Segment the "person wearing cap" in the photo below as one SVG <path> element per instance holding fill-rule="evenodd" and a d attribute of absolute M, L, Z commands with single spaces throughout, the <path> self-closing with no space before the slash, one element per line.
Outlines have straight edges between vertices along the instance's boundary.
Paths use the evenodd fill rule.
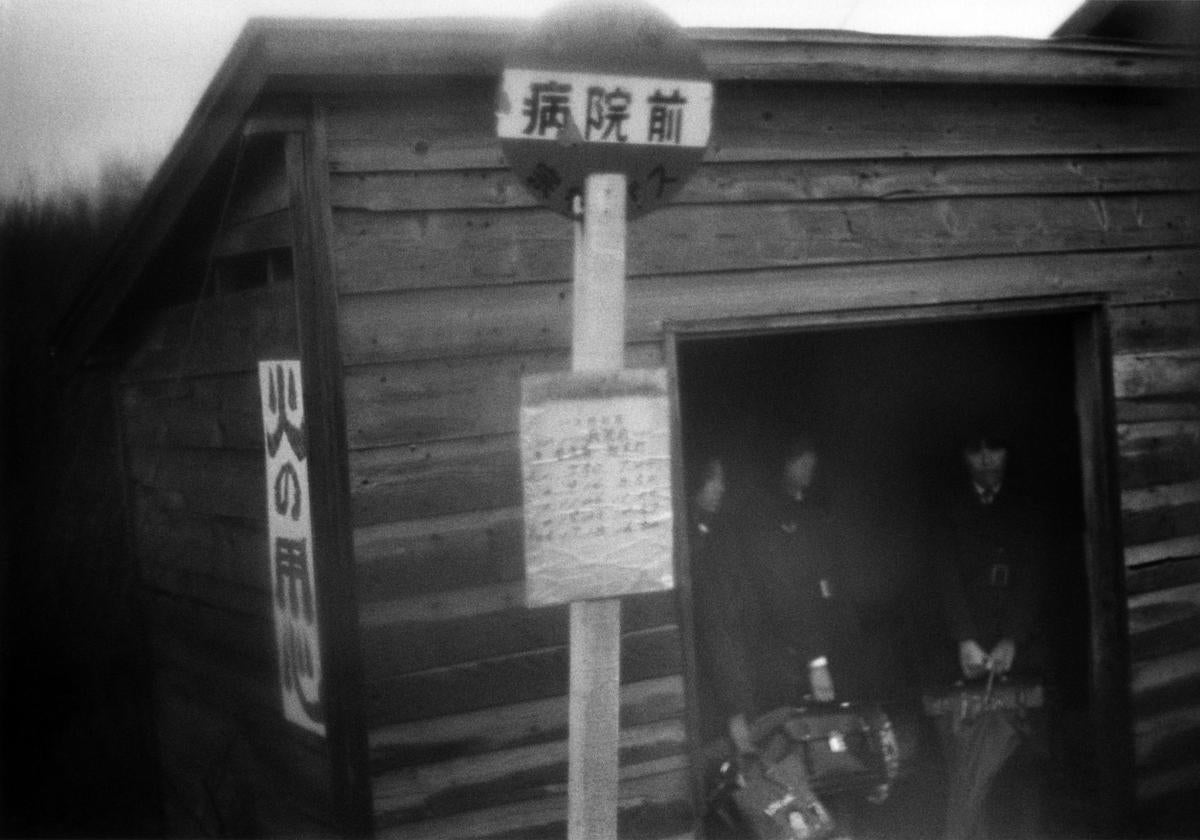
<path fill-rule="evenodd" d="M 979 435 L 968 439 L 960 448 L 962 479 L 948 504 L 934 545 L 943 614 L 951 637 L 952 651 L 947 651 L 958 679 L 992 688 L 1010 679 L 1040 685 L 1045 677 L 1046 651 L 1044 598 L 1046 573 L 1053 556 L 1049 527 L 1029 499 L 1012 484 L 1009 443 L 997 435 Z M 952 802 L 948 804 L 947 840 L 983 837 L 996 828 L 997 814 L 1004 818 L 1003 836 L 1037 837 L 1046 737 L 1040 711 L 1019 717 L 1024 723 L 1019 746 L 993 772 L 982 801 L 993 803 L 990 819 L 982 808 L 969 814 Z M 943 729 L 944 747 L 951 756 L 954 748 L 949 729 Z M 948 788 L 953 799 L 958 788 L 953 777 Z"/>
<path fill-rule="evenodd" d="M 1043 587 L 1048 551 L 1046 528 L 1027 498 L 1008 483 L 1010 447 L 1002 437 L 984 436 L 967 441 L 960 450 L 965 479 L 950 502 L 936 548 L 944 614 L 957 648 L 958 664 L 962 677 L 970 680 L 986 675 L 990 669 L 1001 677 L 1013 671 L 1039 672 L 1044 661 L 1042 610 Z"/>

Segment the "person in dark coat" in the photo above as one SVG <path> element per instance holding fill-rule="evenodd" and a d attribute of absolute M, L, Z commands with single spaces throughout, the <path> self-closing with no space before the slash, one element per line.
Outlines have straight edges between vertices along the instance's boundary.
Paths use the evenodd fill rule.
<path fill-rule="evenodd" d="M 776 480 L 763 490 L 750 493 L 728 517 L 706 557 L 707 568 L 702 573 L 708 582 L 697 615 L 697 632 L 718 714 L 728 721 L 729 734 L 738 748 L 749 752 L 749 724 L 757 716 L 781 706 L 800 704 L 806 695 L 820 701 L 854 697 L 862 682 L 854 649 L 857 627 L 849 601 L 843 597 L 838 560 L 838 526 L 833 515 L 815 493 L 819 457 L 812 439 L 801 436 L 786 448 Z"/>
<path fill-rule="evenodd" d="M 957 647 L 959 670 L 967 680 L 984 676 L 991 670 L 1001 677 L 1015 670 L 1039 674 L 1046 658 L 1042 606 L 1046 570 L 1051 558 L 1047 527 L 1029 500 L 1006 485 L 1009 446 L 1000 439 L 983 438 L 966 445 L 961 453 L 967 482 L 950 502 L 938 541 L 938 571 L 944 615 Z"/>
<path fill-rule="evenodd" d="M 954 648 L 957 676 L 971 684 L 1001 685 L 1010 678 L 1025 685 L 1043 682 L 1047 657 L 1044 608 L 1046 572 L 1054 558 L 1050 530 L 1030 500 L 1011 487 L 1008 478 L 1009 445 L 1001 439 L 985 436 L 968 442 L 960 451 L 966 479 L 947 507 L 937 543 L 937 566 L 942 607 Z M 999 711 L 985 725 L 997 734 L 992 743 L 972 746 L 973 756 L 963 755 L 967 727 L 942 720 L 944 746 L 951 760 L 947 820 L 947 840 L 985 837 L 999 829 L 1005 837 L 1037 836 L 1046 747 L 1042 710 Z"/>

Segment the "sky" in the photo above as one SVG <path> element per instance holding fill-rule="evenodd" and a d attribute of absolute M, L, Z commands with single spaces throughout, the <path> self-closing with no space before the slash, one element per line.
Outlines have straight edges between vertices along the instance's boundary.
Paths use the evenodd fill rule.
<path fill-rule="evenodd" d="M 66 185 L 90 186 L 107 161 L 122 161 L 151 172 L 177 138 L 200 97 L 247 20 L 255 16 L 318 17 L 381 18 L 456 16 L 536 17 L 559 0 L 0 0 L 0 197 L 28 190 L 44 193 Z M 682 25 L 842 29 L 881 33 L 1046 38 L 1078 6 L 1081 0 L 650 0 Z"/>

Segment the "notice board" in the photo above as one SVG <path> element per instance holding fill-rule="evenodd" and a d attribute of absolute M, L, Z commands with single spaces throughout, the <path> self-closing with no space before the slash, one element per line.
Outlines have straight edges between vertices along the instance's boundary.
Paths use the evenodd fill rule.
<path fill-rule="evenodd" d="M 666 369 L 638 369 L 597 372 L 535 375 L 523 378 L 520 429 L 523 477 L 526 602 L 531 607 L 670 589 L 674 585 L 669 404 Z"/>

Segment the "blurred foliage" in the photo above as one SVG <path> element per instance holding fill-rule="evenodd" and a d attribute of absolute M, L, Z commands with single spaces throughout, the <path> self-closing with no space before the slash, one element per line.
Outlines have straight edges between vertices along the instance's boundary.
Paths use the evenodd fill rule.
<path fill-rule="evenodd" d="M 149 667 L 138 617 L 134 569 L 123 538 L 125 530 L 111 372 L 102 369 L 56 370 L 49 349 L 55 327 L 115 240 L 139 200 L 147 181 L 144 167 L 113 160 L 93 186 L 39 192 L 31 187 L 0 201 L 0 413 L 3 431 L 0 471 L 5 501 L 0 522 L 0 662 L 0 719 L 4 735 L 0 747 L 0 832 L 7 836 L 129 836 L 154 834 L 157 827 L 153 737 L 148 716 Z"/>
<path fill-rule="evenodd" d="M 41 191 L 29 183 L 16 196 L 0 197 L 0 291 L 5 302 L 19 306 L 5 306 L 6 321 L 20 321 L 32 328 L 31 318 L 41 323 L 48 328 L 75 295 L 101 253 L 109 245 L 137 203 L 148 180 L 143 166 L 114 158 L 104 165 L 95 184 L 89 187 L 61 187 L 52 191 Z"/>
<path fill-rule="evenodd" d="M 0 347 L 0 405 L 4 437 L 3 459 L 0 463 L 6 488 L 21 489 L 20 497 L 28 504 L 48 478 L 37 464 L 56 442 L 52 437 L 64 407 L 60 399 L 63 383 L 52 368 L 50 341 L 55 327 L 125 223 L 145 188 L 147 178 L 142 167 L 115 159 L 106 163 L 96 184 L 89 188 L 76 187 L 41 193 L 29 185 L 14 197 L 0 198 L 0 325 L 3 343 Z"/>

